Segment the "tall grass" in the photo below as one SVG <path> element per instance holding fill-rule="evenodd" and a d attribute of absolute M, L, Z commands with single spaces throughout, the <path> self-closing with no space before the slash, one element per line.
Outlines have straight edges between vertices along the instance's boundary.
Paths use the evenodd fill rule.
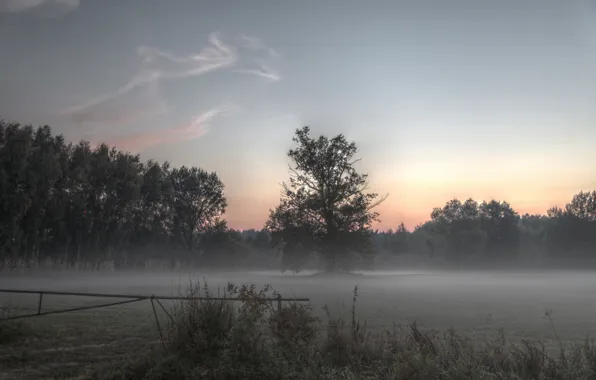
<path fill-rule="evenodd" d="M 477 343 L 451 330 L 443 334 L 421 331 L 415 323 L 402 328 L 396 327 L 381 334 L 370 333 L 365 325 L 356 318 L 357 287 L 354 292 L 351 320 L 333 318 L 328 312 L 327 322 L 314 317 L 309 305 L 289 303 L 278 309 L 276 304 L 264 299 L 276 295 L 270 287 L 258 290 L 253 286 L 237 287 L 231 284 L 219 296 L 224 300 L 216 300 L 207 286 L 196 284 L 190 290 L 187 299 L 177 305 L 171 313 L 172 323 L 164 346 L 141 358 L 132 358 L 127 366 L 96 374 L 94 378 L 111 379 L 296 379 L 393 379 L 399 380 L 460 379 L 596 379 L 596 346 L 590 341 L 571 346 L 560 346 L 560 355 L 549 355 L 544 345 L 537 341 L 522 340 L 519 344 L 508 344 L 502 331 L 496 340 Z M 239 303 L 227 301 L 231 296 L 242 299 Z M 190 298 L 199 295 L 209 299 L 195 300 Z"/>
<path fill-rule="evenodd" d="M 9 304 L 5 304 L 0 307 L 0 346 L 14 344 L 20 340 L 33 334 L 29 324 L 22 320 L 15 320 L 1 321 L 3 319 L 17 315 L 18 310 Z"/>

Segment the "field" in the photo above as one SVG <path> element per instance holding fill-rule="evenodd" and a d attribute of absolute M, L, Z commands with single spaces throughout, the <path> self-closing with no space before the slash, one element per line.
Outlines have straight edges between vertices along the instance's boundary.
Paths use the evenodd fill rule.
<path fill-rule="evenodd" d="M 416 321 L 421 329 L 445 330 L 452 328 L 474 339 L 483 340 L 496 336 L 499 328 L 504 328 L 507 338 L 514 341 L 524 338 L 543 340 L 548 347 L 556 348 L 556 335 L 564 342 L 581 341 L 594 334 L 596 273 L 585 271 L 514 272 L 486 271 L 482 272 L 446 271 L 377 272 L 351 276 L 313 276 L 309 273 L 297 275 L 283 275 L 273 272 L 179 274 L 175 273 L 43 274 L 28 277 L 7 275 L 0 278 L 0 288 L 152 295 L 177 295 L 185 290 L 192 280 L 206 281 L 210 288 L 215 291 L 230 281 L 236 284 L 271 285 L 285 297 L 308 297 L 320 318 L 326 318 L 322 308 L 326 304 L 334 317 L 347 317 L 350 313 L 354 286 L 358 286 L 357 315 L 372 330 L 392 329 L 394 325 Z M 63 377 L 75 374 L 82 368 L 91 368 L 121 361 L 129 354 L 136 354 L 159 343 L 159 336 L 150 301 L 135 303 L 107 308 L 38 317 L 25 321 L 33 336 L 18 344 L 0 346 L 0 379 L 18 378 Z M 43 311 L 115 301 L 108 299 L 56 296 L 44 296 Z M 39 298 L 33 295 L 0 294 L 0 305 L 9 305 L 19 313 L 34 312 Z M 167 324 L 167 317 L 160 311 L 160 323 Z M 551 310 L 552 321 L 544 316 L 546 308 Z"/>

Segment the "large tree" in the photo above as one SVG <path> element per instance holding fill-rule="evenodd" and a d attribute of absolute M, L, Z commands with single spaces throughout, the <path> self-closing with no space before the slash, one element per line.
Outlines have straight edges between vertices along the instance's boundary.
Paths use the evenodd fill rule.
<path fill-rule="evenodd" d="M 292 262 L 293 269 L 297 270 L 304 262 L 303 258 L 313 252 L 319 253 L 326 263 L 326 271 L 348 269 L 351 264 L 348 260 L 339 261 L 348 257 L 355 252 L 361 254 L 371 251 L 371 224 L 378 220 L 378 213 L 371 210 L 387 197 L 379 198 L 377 193 L 367 192 L 368 187 L 367 175 L 358 173 L 355 167 L 357 148 L 355 142 L 348 142 L 343 134 L 330 138 L 323 136 L 316 138 L 311 137 L 309 126 L 296 130 L 292 141 L 298 145 L 286 153 L 291 160 L 289 184 L 284 182 L 280 204 L 271 211 L 266 227 L 272 234 L 272 239 L 284 241 L 284 258 L 288 257 Z"/>

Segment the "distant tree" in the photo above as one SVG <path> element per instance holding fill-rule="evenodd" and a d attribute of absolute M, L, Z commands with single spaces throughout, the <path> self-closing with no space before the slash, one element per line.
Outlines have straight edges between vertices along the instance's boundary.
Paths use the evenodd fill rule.
<path fill-rule="evenodd" d="M 383 248 L 390 252 L 394 254 L 401 254 L 410 252 L 411 248 L 411 234 L 402 222 L 395 231 L 391 230 L 391 229 L 384 234 Z"/>
<path fill-rule="evenodd" d="M 103 144 L 93 147 L 87 142 L 66 143 L 62 135 L 53 135 L 49 126 L 35 128 L 0 120 L 0 265 L 17 260 L 30 263 L 51 259 L 73 264 L 77 262 L 86 264 L 112 258 L 116 265 L 130 265 L 148 258 L 168 258 L 175 261 L 191 256 L 206 263 L 245 263 L 249 256 L 266 265 L 282 259 L 282 269 L 300 270 L 313 259 L 323 258 L 327 270 L 349 269 L 370 259 L 374 249 L 400 253 L 408 251 L 456 259 L 472 255 L 486 259 L 512 258 L 520 251 L 567 259 L 573 257 L 594 258 L 596 253 L 596 191 L 576 193 L 564 207 L 552 207 L 543 215 L 519 215 L 508 203 L 495 200 L 479 203 L 470 198 L 464 202 L 454 199 L 432 211 L 431 218 L 410 232 L 402 225 L 396 231 L 372 232 L 370 225 L 379 217 L 372 209 L 383 200 L 367 191 L 366 175 L 359 174 L 354 168 L 356 147 L 342 136 L 311 138 L 308 127 L 297 130 L 293 140 L 298 146 L 287 153 L 294 164 L 290 168 L 290 182 L 284 186 L 281 202 L 271 213 L 264 230 L 238 232 L 228 228 L 223 217 L 226 206 L 224 187 L 217 175 L 194 167 L 171 168 L 169 163 L 141 162 L 139 156 Z"/>
<path fill-rule="evenodd" d="M 327 271 L 335 271 L 339 269 L 349 269 L 350 264 L 344 260 L 338 268 L 338 259 L 349 257 L 350 251 L 363 252 L 371 252 L 371 224 L 378 219 L 378 214 L 371 210 L 386 198 L 379 199 L 377 194 L 367 192 L 368 183 L 366 174 L 359 174 L 356 170 L 354 156 L 358 150 L 354 142 L 350 142 L 341 134 L 330 139 L 324 136 L 312 139 L 309 126 L 296 130 L 293 140 L 298 146 L 288 151 L 288 157 L 294 162 L 290 169 L 290 184 L 284 183 L 280 204 L 270 214 L 266 227 L 275 239 L 281 239 L 285 242 L 284 255 L 303 257 L 314 251 L 319 253 L 325 261 Z M 300 260 L 292 260 L 295 269 L 304 263 Z"/>
<path fill-rule="evenodd" d="M 526 213 L 520 217 L 519 223 L 520 241 L 520 249 L 523 251 L 538 254 L 543 254 L 545 246 L 544 244 L 546 235 L 551 223 L 551 219 L 545 215 L 535 214 L 528 214 Z"/>
<path fill-rule="evenodd" d="M 595 257 L 596 249 L 596 191 L 588 192 L 583 191 L 574 195 L 569 203 L 563 208 L 553 207 L 546 212 L 550 220 L 548 224 L 545 236 L 545 245 L 549 256 L 568 257 Z"/>
<path fill-rule="evenodd" d="M 253 248 L 259 250 L 271 250 L 271 242 L 270 235 L 268 231 L 263 229 L 262 230 L 248 229 L 250 230 L 245 230 L 241 232 L 242 235 L 247 244 Z"/>
<path fill-rule="evenodd" d="M 201 236 L 200 243 L 203 258 L 206 263 L 213 264 L 229 266 L 242 265 L 248 256 L 250 252 L 249 246 L 243 238 L 241 232 L 228 228 L 225 223 L 220 223 L 212 228 Z"/>
<path fill-rule="evenodd" d="M 265 249 L 270 247 L 270 244 L 271 240 L 269 232 L 265 230 L 260 230 L 256 232 L 256 235 L 254 239 L 254 246 L 259 249 Z"/>
<path fill-rule="evenodd" d="M 430 226 L 430 230 L 433 236 L 442 236 L 445 240 L 447 244 L 447 257 L 451 259 L 460 259 L 467 256 L 480 254 L 484 253 L 486 238 L 486 234 L 481 227 L 479 206 L 477 202 L 472 199 L 468 199 L 463 203 L 456 198 L 447 202 L 443 208 L 434 208 L 431 214 L 432 225 Z M 434 252 L 434 242 L 430 240 L 429 250 Z"/>
<path fill-rule="evenodd" d="M 459 258 L 471 255 L 486 254 L 488 258 L 501 258 L 514 256 L 518 253 L 520 240 L 518 227 L 519 217 L 516 211 L 506 202 L 493 200 L 479 204 L 474 199 L 469 199 L 464 202 L 454 199 L 445 204 L 444 208 L 434 208 L 431 214 L 431 219 L 434 223 L 434 234 L 439 234 L 444 236 L 448 244 L 448 253 L 450 258 Z"/>
<path fill-rule="evenodd" d="M 547 210 L 547 217 L 553 219 L 563 217 L 566 211 L 557 206 L 553 206 Z"/>
<path fill-rule="evenodd" d="M 190 168 L 184 166 L 178 169 L 172 169 L 169 174 L 172 188 L 171 201 L 173 214 L 170 228 L 173 234 L 184 248 L 190 251 L 197 247 L 199 237 L 213 228 L 221 229 L 222 218 L 227 206 L 227 202 L 223 192 L 225 187 L 215 172 L 211 173 L 194 167 Z"/>
<path fill-rule="evenodd" d="M 585 192 L 581 191 L 581 192 L 574 195 L 570 203 L 566 204 L 565 210 L 569 215 L 582 220 L 592 222 L 596 222 L 596 191 L 589 192 Z"/>
<path fill-rule="evenodd" d="M 486 252 L 489 257 L 496 258 L 501 258 L 514 257 L 518 255 L 519 251 L 520 238 L 518 225 L 519 217 L 518 213 L 506 202 L 502 202 L 495 200 L 480 203 L 479 210 L 482 230 L 487 234 Z"/>

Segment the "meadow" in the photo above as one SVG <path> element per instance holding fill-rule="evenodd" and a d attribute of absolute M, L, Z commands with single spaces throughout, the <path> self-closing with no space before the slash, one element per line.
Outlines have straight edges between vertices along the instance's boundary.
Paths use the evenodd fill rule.
<path fill-rule="evenodd" d="M 3 276 L 0 280 L 0 288 L 150 295 L 177 295 L 185 292 L 191 282 L 207 283 L 213 293 L 222 292 L 228 282 L 238 284 L 254 284 L 259 288 L 268 283 L 284 297 L 310 297 L 314 316 L 326 320 L 325 305 L 332 316 L 351 319 L 354 286 L 358 287 L 355 315 L 373 333 L 416 322 L 421 331 L 435 330 L 442 333 L 452 328 L 475 341 L 494 340 L 502 331 L 512 344 L 525 339 L 543 342 L 547 350 L 556 352 L 560 343 L 567 344 L 584 341 L 594 333 L 596 273 L 587 271 L 404 271 L 387 272 L 378 271 L 351 275 L 319 276 L 311 273 L 287 274 L 271 271 L 182 273 L 149 272 L 44 274 Z M 127 357 L 149 350 L 159 344 L 159 335 L 150 301 L 105 308 L 38 317 L 22 321 L 31 335 L 10 344 L 0 345 L 0 378 L 39 378 L 45 376 L 63 377 L 77 373 L 85 366 L 90 371 L 101 366 L 125 361 Z M 38 295 L 0 294 L 0 305 L 9 306 L 4 313 L 28 313 L 37 310 Z M 45 295 L 43 311 L 115 301 L 110 299 Z M 169 323 L 166 315 L 158 309 L 162 325 Z M 165 308 L 171 308 L 171 302 L 164 302 Z"/>

